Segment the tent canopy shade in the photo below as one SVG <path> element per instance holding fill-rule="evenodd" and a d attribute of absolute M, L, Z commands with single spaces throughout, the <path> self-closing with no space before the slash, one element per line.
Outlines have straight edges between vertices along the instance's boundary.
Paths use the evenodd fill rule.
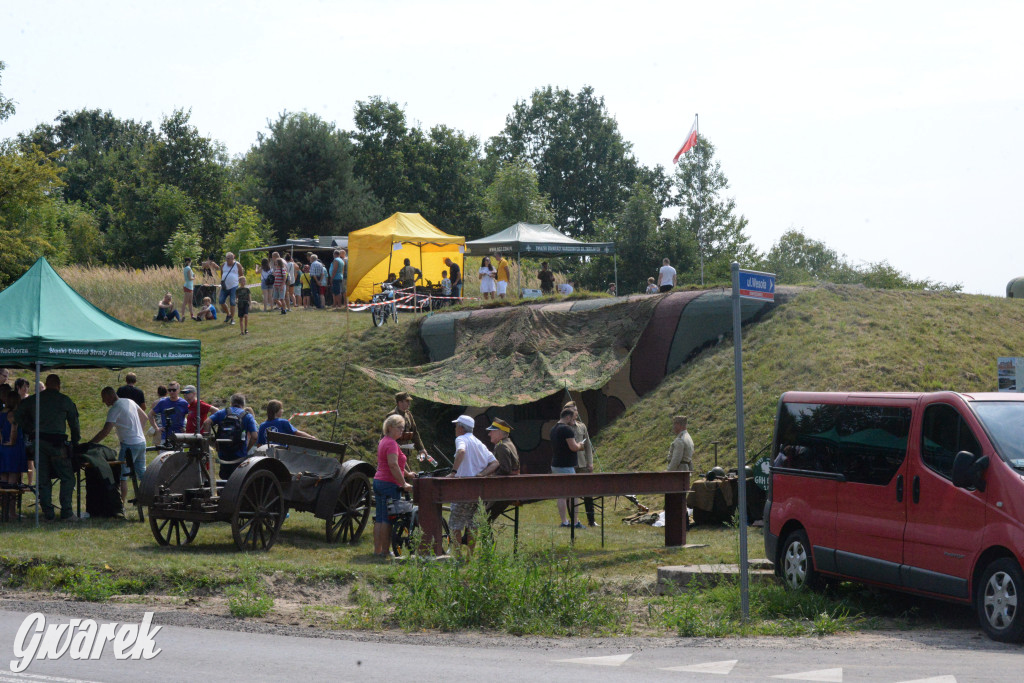
<path fill-rule="evenodd" d="M 517 253 L 555 255 L 610 255 L 615 253 L 615 243 L 610 242 L 596 243 L 581 242 L 565 235 L 549 224 L 532 224 L 519 222 L 493 235 L 465 243 L 467 250 L 474 255 L 493 253 Z"/>
<path fill-rule="evenodd" d="M 411 213 L 396 213 L 383 221 L 370 227 L 350 232 L 349 237 L 349 258 L 347 292 L 350 300 L 369 301 L 374 291 L 373 284 L 387 279 L 389 273 L 397 273 L 401 267 L 405 258 L 422 271 L 424 280 L 439 282 L 441 278 L 441 271 L 448 269 L 443 260 L 448 257 L 462 268 L 465 237 L 450 235 L 435 227 L 419 214 Z"/>
<path fill-rule="evenodd" d="M 200 342 L 196 340 L 178 339 L 140 330 L 109 315 L 81 296 L 62 279 L 44 258 L 40 258 L 23 276 L 0 293 L 0 367 L 31 368 L 40 363 L 47 368 L 112 368 L 181 365 L 200 365 Z"/>

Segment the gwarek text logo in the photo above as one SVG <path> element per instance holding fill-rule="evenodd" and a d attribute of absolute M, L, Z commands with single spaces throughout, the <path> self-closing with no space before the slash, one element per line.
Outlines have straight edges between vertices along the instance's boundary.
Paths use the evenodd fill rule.
<path fill-rule="evenodd" d="M 112 623 L 98 624 L 92 619 L 70 619 L 69 623 L 47 625 L 45 616 L 40 613 L 31 613 L 22 623 L 15 637 L 13 653 L 16 658 L 10 661 L 10 670 L 15 673 L 22 673 L 32 660 L 58 660 L 66 655 L 75 660 L 99 660 L 106 642 L 110 642 L 114 656 L 118 660 L 151 660 L 162 651 L 156 646 L 154 638 L 162 626 L 151 627 L 153 612 L 146 612 L 140 624 L 120 624 Z"/>

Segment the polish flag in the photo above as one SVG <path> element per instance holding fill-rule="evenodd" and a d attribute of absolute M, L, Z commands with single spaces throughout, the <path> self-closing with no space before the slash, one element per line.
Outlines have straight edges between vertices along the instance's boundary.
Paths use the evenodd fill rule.
<path fill-rule="evenodd" d="M 697 121 L 695 117 L 694 123 L 689 132 L 686 139 L 681 147 L 674 157 L 672 163 L 676 164 L 681 156 L 697 144 Z"/>

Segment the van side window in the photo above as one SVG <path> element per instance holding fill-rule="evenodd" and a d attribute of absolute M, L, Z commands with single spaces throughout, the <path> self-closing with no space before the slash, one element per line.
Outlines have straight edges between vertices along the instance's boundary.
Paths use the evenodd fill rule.
<path fill-rule="evenodd" d="M 926 466 L 944 477 L 950 480 L 955 455 L 962 450 L 980 455 L 980 446 L 967 424 L 953 406 L 942 404 L 933 404 L 924 409 L 921 451 L 923 460 Z"/>
<path fill-rule="evenodd" d="M 840 457 L 842 464 L 842 471 L 847 481 L 886 486 L 900 468 L 906 456 L 911 415 L 911 409 L 885 406 L 863 406 L 855 405 L 841 407 L 837 427 L 840 443 Z"/>
<path fill-rule="evenodd" d="M 833 473 L 838 472 L 837 460 L 839 448 L 838 436 L 835 429 L 836 406 L 827 404 L 784 403 L 780 412 L 777 434 L 777 443 L 774 466 L 809 471 Z"/>

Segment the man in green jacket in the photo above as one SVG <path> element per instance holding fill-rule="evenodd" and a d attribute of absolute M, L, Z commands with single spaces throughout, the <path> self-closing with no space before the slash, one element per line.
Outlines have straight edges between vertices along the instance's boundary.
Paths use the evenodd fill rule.
<path fill-rule="evenodd" d="M 81 438 L 77 406 L 69 397 L 61 393 L 61 382 L 58 375 L 50 374 L 45 381 L 45 390 L 39 394 L 40 411 L 39 416 L 39 470 L 37 474 L 40 500 L 44 516 L 48 521 L 56 518 L 52 498 L 52 478 L 58 478 L 60 482 L 59 498 L 62 521 L 77 521 L 78 517 L 74 514 L 72 496 L 75 480 L 67 446 L 67 437 L 65 425 L 70 429 L 71 443 L 76 446 Z M 18 425 L 25 434 L 35 436 L 35 396 L 30 396 L 21 402 L 15 414 Z"/>

